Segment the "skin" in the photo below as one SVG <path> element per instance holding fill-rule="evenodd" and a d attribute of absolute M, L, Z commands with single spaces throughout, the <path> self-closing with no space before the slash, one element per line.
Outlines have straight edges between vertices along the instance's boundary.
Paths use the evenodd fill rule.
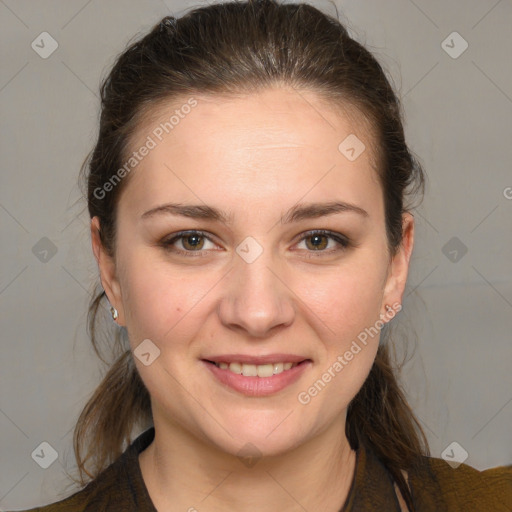
<path fill-rule="evenodd" d="M 344 115 L 322 101 L 315 93 L 279 87 L 237 98 L 197 95 L 198 105 L 134 169 L 119 199 L 115 256 L 110 257 L 100 244 L 97 217 L 91 223 L 93 250 L 99 266 L 102 284 L 111 303 L 119 312 L 118 324 L 127 327 L 132 350 L 148 338 L 162 351 L 149 367 L 134 359 L 151 397 L 156 439 L 139 457 L 142 474 L 153 502 L 159 510 L 242 511 L 338 511 L 346 499 L 354 473 L 355 455 L 345 436 L 346 409 L 370 371 L 379 344 L 378 334 L 306 406 L 298 402 L 297 394 L 308 389 L 342 355 L 365 328 L 373 325 L 385 312 L 385 305 L 401 303 L 413 246 L 414 222 L 411 214 L 403 214 L 403 243 L 394 257 L 389 255 L 385 229 L 383 192 L 372 164 L 372 135 L 358 115 Z M 248 397 L 221 385 L 200 362 L 207 355 L 234 353 L 261 355 L 276 352 L 301 355 L 313 361 L 297 382 L 272 396 Z M 365 209 L 367 217 L 349 211 L 283 225 L 278 220 L 294 204 L 342 200 Z M 142 213 L 168 202 L 212 205 L 232 215 L 232 224 L 160 214 L 141 220 Z M 181 256 L 163 248 L 159 241 L 183 230 L 204 230 L 212 240 L 200 239 L 203 257 Z M 318 257 L 311 237 L 303 239 L 305 231 L 322 228 L 347 236 L 352 243 L 345 249 L 328 237 L 318 239 L 324 254 Z M 137 149 L 155 127 L 155 119 L 167 120 L 176 108 L 176 103 L 159 106 L 148 123 L 140 128 L 132 146 Z M 352 132 L 365 143 L 366 150 L 351 163 L 337 147 Z M 234 250 L 249 235 L 264 248 L 255 262 L 247 263 Z M 255 445 L 262 456 L 253 467 L 244 466 L 237 455 L 246 442 Z M 173 243 L 176 249 L 195 251 L 183 238 Z"/>

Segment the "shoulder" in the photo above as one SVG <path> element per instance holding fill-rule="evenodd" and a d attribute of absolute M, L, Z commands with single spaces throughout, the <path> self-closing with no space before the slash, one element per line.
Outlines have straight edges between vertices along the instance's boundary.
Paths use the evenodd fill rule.
<path fill-rule="evenodd" d="M 72 495 L 60 501 L 41 507 L 20 512 L 108 512 L 113 510 L 134 511 L 140 512 L 145 511 L 156 512 L 145 486 L 140 469 L 138 459 L 139 453 L 148 446 L 154 437 L 154 428 L 150 428 L 141 434 L 116 460 L 85 487 Z"/>
<path fill-rule="evenodd" d="M 88 504 L 87 495 L 85 489 L 78 492 L 67 498 L 62 500 L 46 506 L 33 508 L 28 510 L 20 511 L 21 512 L 67 512 L 71 511 L 78 512 L 84 512 Z"/>
<path fill-rule="evenodd" d="M 428 457 L 422 457 L 418 467 L 409 472 L 409 481 L 414 501 L 417 502 L 420 510 L 439 510 L 435 508 L 428 508 L 435 506 L 451 511 L 488 511 L 503 512 L 512 510 L 512 465 L 502 466 L 480 471 L 463 463 L 454 468 L 443 459 Z"/>
<path fill-rule="evenodd" d="M 119 460 L 105 470 L 94 480 L 82 489 L 77 491 L 70 496 L 61 500 L 45 506 L 34 508 L 20 512 L 104 512 L 111 510 L 107 507 L 113 503 L 112 498 L 114 494 L 121 503 L 123 499 L 123 484 L 119 485 Z"/>
<path fill-rule="evenodd" d="M 131 494 L 128 482 L 123 478 L 122 467 L 124 457 L 120 457 L 117 461 L 106 469 L 94 480 L 85 487 L 66 498 L 48 505 L 27 510 L 21 512 L 106 512 L 110 510 L 132 510 Z M 113 504 L 121 506 L 121 508 L 115 508 Z"/>
<path fill-rule="evenodd" d="M 131 494 L 126 482 L 122 480 L 119 464 L 120 460 L 104 471 L 94 480 L 85 487 L 66 498 L 48 505 L 27 510 L 21 512 L 106 512 L 110 510 L 132 510 L 132 504 L 129 498 Z M 121 506 L 121 509 L 112 508 L 114 504 Z"/>

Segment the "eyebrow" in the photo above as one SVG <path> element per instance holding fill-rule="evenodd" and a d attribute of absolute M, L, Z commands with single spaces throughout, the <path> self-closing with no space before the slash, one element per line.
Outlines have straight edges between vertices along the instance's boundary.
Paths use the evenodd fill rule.
<path fill-rule="evenodd" d="M 298 204 L 289 209 L 280 219 L 281 224 L 288 224 L 307 219 L 315 218 L 347 212 L 355 213 L 364 217 L 369 217 L 368 212 L 362 208 L 350 203 L 339 201 L 332 201 L 324 203 L 316 203 Z M 206 205 L 187 205 L 172 203 L 167 203 L 147 211 L 141 215 L 141 219 L 146 219 L 156 215 L 165 214 L 205 220 L 216 221 L 228 224 L 232 224 L 232 216 L 214 207 Z"/>

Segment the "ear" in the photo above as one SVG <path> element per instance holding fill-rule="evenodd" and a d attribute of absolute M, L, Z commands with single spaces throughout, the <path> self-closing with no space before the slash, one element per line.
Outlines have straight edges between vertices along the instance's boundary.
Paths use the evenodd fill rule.
<path fill-rule="evenodd" d="M 391 258 L 388 269 L 388 276 L 385 284 L 382 304 L 381 309 L 385 316 L 386 312 L 385 304 L 389 304 L 397 313 L 397 308 L 402 302 L 402 298 L 405 287 L 408 274 L 410 260 L 414 243 L 414 217 L 409 213 L 402 214 L 402 242 L 395 255 Z"/>
<path fill-rule="evenodd" d="M 101 283 L 104 290 L 110 303 L 118 312 L 118 317 L 116 321 L 119 325 L 124 325 L 124 314 L 120 286 L 116 276 L 116 266 L 114 260 L 106 251 L 101 241 L 100 234 L 100 224 L 99 219 L 96 215 L 91 221 L 91 233 L 92 249 L 99 268 Z"/>

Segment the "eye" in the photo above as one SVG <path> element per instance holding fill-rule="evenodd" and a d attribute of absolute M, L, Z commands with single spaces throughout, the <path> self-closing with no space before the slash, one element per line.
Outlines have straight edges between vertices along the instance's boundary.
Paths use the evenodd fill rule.
<path fill-rule="evenodd" d="M 350 246 L 350 242 L 348 238 L 343 235 L 325 230 L 314 230 L 308 232 L 302 236 L 299 243 L 305 242 L 307 250 L 307 252 L 312 253 L 307 255 L 307 257 L 315 257 L 329 255 L 344 250 Z M 329 239 L 334 242 L 329 250 L 325 250 L 329 245 Z"/>
<path fill-rule="evenodd" d="M 192 231 L 182 232 L 169 239 L 165 239 L 160 243 L 165 249 L 175 253 L 193 257 L 198 256 L 206 256 L 207 254 L 203 251 L 205 243 L 205 240 L 213 244 L 212 240 L 204 233 L 200 231 L 190 230 Z M 176 248 L 175 245 L 178 241 L 183 249 Z"/>

